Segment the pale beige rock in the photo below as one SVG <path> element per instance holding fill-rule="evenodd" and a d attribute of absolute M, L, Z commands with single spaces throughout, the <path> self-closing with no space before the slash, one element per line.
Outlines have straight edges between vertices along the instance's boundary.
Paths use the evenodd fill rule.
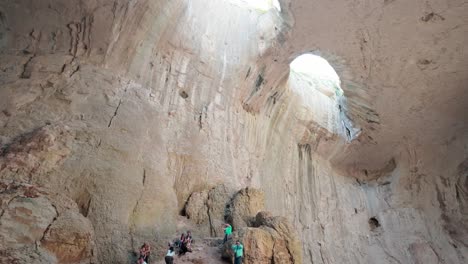
<path fill-rule="evenodd" d="M 252 10 L 225 1 L 199 0 L 184 1 L 141 0 L 137 1 L 109 0 L 0 1 L 0 164 L 0 178 L 23 180 L 55 190 L 76 201 L 80 210 L 91 222 L 95 231 L 99 263 L 127 263 L 128 251 L 147 239 L 172 235 L 175 231 L 174 223 L 190 195 L 223 183 L 237 190 L 246 187 L 260 188 L 265 192 L 265 209 L 288 218 L 299 233 L 303 248 L 304 263 L 415 263 L 435 260 L 434 254 L 445 264 L 466 263 L 468 258 L 467 240 L 466 165 L 468 134 L 466 79 L 468 22 L 468 7 L 463 0 L 395 1 L 332 1 L 280 0 L 281 12 Z M 303 79 L 290 79 L 289 62 L 304 52 L 319 54 L 330 62 L 340 77 L 344 96 L 334 101 L 321 101 L 322 96 L 304 85 Z M 8 146 L 34 131 L 38 131 L 49 123 L 48 127 L 68 127 L 70 136 L 60 137 L 53 129 L 38 137 L 39 149 L 21 146 L 7 158 Z M 28 248 L 25 252 L 45 263 L 53 263 L 47 255 Z M 380 224 L 376 229 L 370 225 L 372 217 Z M 25 264 L 34 258 L 25 255 Z"/>
<path fill-rule="evenodd" d="M 224 236 L 224 228 L 223 226 L 226 222 L 232 197 L 234 192 L 225 185 L 224 184 L 220 184 L 211 189 L 200 192 L 196 192 L 191 195 L 185 206 L 185 212 L 188 218 L 198 224 L 208 228 L 207 235 L 218 237 Z"/>
<path fill-rule="evenodd" d="M 188 218 L 192 221 L 197 224 L 206 224 L 209 222 L 209 218 L 207 202 L 208 198 L 208 190 L 205 191 L 192 193 L 185 207 L 185 212 Z"/>
<path fill-rule="evenodd" d="M 254 226 L 255 221 L 255 217 L 258 212 L 262 211 L 265 207 L 265 200 L 264 193 L 258 189 L 250 188 L 245 188 L 236 193 L 229 204 L 228 209 L 226 220 L 233 226 L 233 231 L 242 228 L 240 227 Z"/>
<path fill-rule="evenodd" d="M 207 205 L 209 217 L 210 225 L 210 235 L 216 237 L 224 237 L 224 226 L 223 226 L 226 222 L 227 212 L 227 208 L 232 198 L 234 191 L 225 185 L 219 185 L 209 191 L 208 196 Z"/>
<path fill-rule="evenodd" d="M 18 249 L 25 245 L 34 244 L 42 239 L 50 224 L 54 221 L 58 214 L 50 201 L 44 197 L 40 197 L 30 198 L 26 196 L 15 196 L 7 202 L 2 215 L 0 233 L 2 244 L 2 246 L 14 249 Z"/>
<path fill-rule="evenodd" d="M 85 260 L 93 259 L 94 241 L 94 234 L 92 226 L 89 220 L 79 213 L 75 211 L 67 210 L 59 216 L 57 218 L 51 225 L 41 241 L 41 246 L 55 255 L 59 263 L 78 263 Z"/>
<path fill-rule="evenodd" d="M 8 144 L 0 157 L 0 179 L 7 180 L 14 180 L 31 181 L 33 176 L 40 177 L 45 174 L 60 166 L 64 159 L 70 154 L 70 150 L 68 144 L 73 136 L 66 126 L 51 125 L 47 125 L 20 136 Z"/>
<path fill-rule="evenodd" d="M 87 263 L 95 261 L 94 251 L 95 249 L 93 228 L 89 220 L 78 212 L 78 207 L 69 198 L 52 193 L 42 188 L 27 184 L 20 184 L 2 181 L 0 192 L 1 209 L 0 228 L 0 263 L 33 263 Z"/>
<path fill-rule="evenodd" d="M 302 263 L 302 248 L 296 232 L 286 218 L 282 217 L 274 217 L 268 212 L 261 212 L 256 215 L 258 228 L 244 227 L 234 233 L 234 239 L 225 244 L 223 250 L 223 254 L 225 258 L 229 259 L 233 257 L 233 252 L 230 248 L 237 239 L 244 245 L 244 256 L 243 263 L 276 264 Z"/>

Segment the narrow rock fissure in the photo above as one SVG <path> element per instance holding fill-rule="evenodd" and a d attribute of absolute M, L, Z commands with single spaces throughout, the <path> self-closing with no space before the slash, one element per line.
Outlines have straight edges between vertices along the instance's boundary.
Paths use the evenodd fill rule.
<path fill-rule="evenodd" d="M 118 113 L 118 111 L 122 103 L 122 100 L 120 99 L 118 104 L 115 110 L 113 115 L 110 120 L 108 124 L 109 129 L 110 128 L 112 124 L 113 120 L 117 115 Z"/>
<path fill-rule="evenodd" d="M 49 231 L 54 222 L 56 221 L 59 216 L 58 210 L 57 209 L 55 205 L 53 203 L 52 206 L 54 208 L 56 215 L 53 219 L 51 223 L 48 225 L 43 233 L 42 237 L 38 241 L 40 244 L 45 238 L 45 237 Z M 36 245 L 37 247 L 37 244 Z"/>
<path fill-rule="evenodd" d="M 20 75 L 20 78 L 25 79 L 29 79 L 31 77 L 32 69 L 30 66 L 31 61 L 35 58 L 35 54 L 31 56 L 30 56 L 28 60 L 27 60 L 23 66 L 23 69 Z"/>

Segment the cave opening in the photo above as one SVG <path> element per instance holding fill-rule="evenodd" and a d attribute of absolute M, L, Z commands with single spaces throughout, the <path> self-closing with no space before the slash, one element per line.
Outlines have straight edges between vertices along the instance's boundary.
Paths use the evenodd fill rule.
<path fill-rule="evenodd" d="M 310 53 L 305 53 L 295 58 L 290 64 L 290 72 L 288 82 L 289 89 L 298 97 L 302 105 L 300 119 L 308 123 L 312 122 L 319 127 L 327 130 L 333 134 L 341 134 L 346 136 L 346 129 L 343 129 L 341 122 L 342 117 L 341 112 L 341 100 L 344 96 L 340 79 L 337 73 L 327 60 L 320 56 Z"/>
<path fill-rule="evenodd" d="M 348 143 L 357 138 L 362 129 L 354 123 L 348 116 L 347 99 L 341 87 L 342 83 L 338 74 L 330 63 L 324 58 L 318 55 L 310 53 L 305 53 L 295 58 L 290 64 L 290 70 L 288 82 L 289 89 L 300 98 L 304 110 L 301 116 L 302 121 L 312 122 L 319 127 L 325 129 L 333 134 L 339 135 L 344 138 Z"/>
<path fill-rule="evenodd" d="M 307 88 L 315 89 L 326 96 L 331 99 L 341 96 L 343 96 L 343 92 L 341 88 L 341 82 L 339 77 L 335 70 L 326 59 L 320 56 L 309 53 L 305 53 L 295 58 L 290 64 L 290 77 L 296 78 L 304 80 Z"/>
<path fill-rule="evenodd" d="M 371 217 L 368 222 L 369 224 L 369 228 L 370 226 L 371 231 L 373 231 L 380 227 L 380 224 L 377 218 L 375 217 Z"/>

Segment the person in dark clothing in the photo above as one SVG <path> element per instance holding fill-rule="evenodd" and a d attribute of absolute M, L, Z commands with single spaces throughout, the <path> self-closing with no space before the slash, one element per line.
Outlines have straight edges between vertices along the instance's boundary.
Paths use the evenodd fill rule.
<path fill-rule="evenodd" d="M 187 253 L 189 251 L 187 245 L 187 241 L 183 241 L 185 242 L 182 242 L 180 246 L 179 253 L 178 255 L 181 256 L 186 254 L 184 253 Z"/>

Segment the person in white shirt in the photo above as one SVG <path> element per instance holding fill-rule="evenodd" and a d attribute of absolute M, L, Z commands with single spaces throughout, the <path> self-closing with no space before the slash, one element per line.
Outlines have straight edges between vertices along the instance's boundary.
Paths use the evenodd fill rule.
<path fill-rule="evenodd" d="M 175 248 L 171 246 L 167 252 L 166 256 L 165 257 L 165 263 L 168 264 L 173 264 L 175 252 L 174 249 Z"/>

